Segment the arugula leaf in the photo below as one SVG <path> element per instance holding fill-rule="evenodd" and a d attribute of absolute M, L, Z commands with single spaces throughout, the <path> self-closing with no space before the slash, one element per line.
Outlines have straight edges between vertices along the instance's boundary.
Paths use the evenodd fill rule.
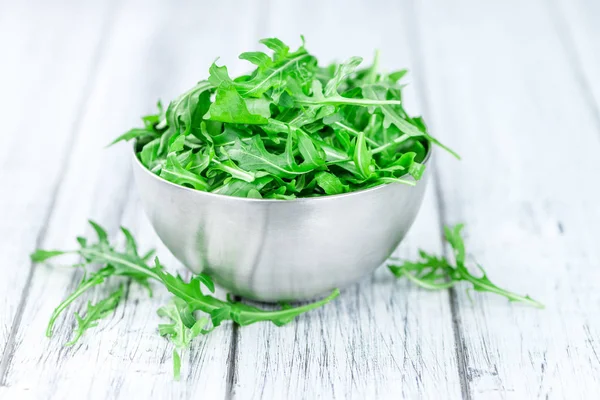
<path fill-rule="evenodd" d="M 87 277 L 84 275 L 83 279 L 73 293 L 71 294 L 56 307 L 51 316 L 46 331 L 46 336 L 51 338 L 53 331 L 53 327 L 57 319 L 64 310 L 79 297 L 85 293 L 88 290 L 103 283 L 107 277 L 111 276 L 114 272 L 114 268 L 110 266 L 107 266 L 94 273 Z"/>
<path fill-rule="evenodd" d="M 263 321 L 269 321 L 278 326 L 282 326 L 289 323 L 302 314 L 323 306 L 338 297 L 340 293 L 339 289 L 334 289 L 331 294 L 321 300 L 301 306 L 293 307 L 284 307 L 280 310 L 267 312 L 263 310 L 240 303 L 231 303 L 230 318 L 241 326 L 244 326 Z"/>
<path fill-rule="evenodd" d="M 312 96 L 308 96 L 298 91 L 294 93 L 294 101 L 299 105 L 329 105 L 340 106 L 345 105 L 364 106 L 401 105 L 401 100 L 391 100 L 371 98 L 353 98 L 343 97 L 337 94 L 327 95 L 323 92 L 321 82 L 315 79 L 312 83 Z"/>
<path fill-rule="evenodd" d="M 39 249 L 35 251 L 30 255 L 31 262 L 37 263 L 42 262 L 54 257 L 69 253 L 67 251 L 51 250 L 43 250 Z"/>
<path fill-rule="evenodd" d="M 303 73 L 310 73 L 306 70 L 309 68 L 314 57 L 307 53 L 303 46 L 293 53 L 289 53 L 289 47 L 278 39 L 272 38 L 259 41 L 274 51 L 273 60 L 273 64 L 265 65 L 261 68 L 257 69 L 250 80 L 243 82 L 236 82 L 236 86 L 241 94 L 245 97 L 260 97 L 270 89 L 276 89 L 285 84 L 288 75 L 295 76 L 302 76 Z"/>
<path fill-rule="evenodd" d="M 108 145 L 111 146 L 122 141 L 127 141 L 135 139 L 156 138 L 159 136 L 152 130 L 149 130 L 145 128 L 133 128 L 131 129 L 115 139 Z"/>
<path fill-rule="evenodd" d="M 171 153 L 167 158 L 166 164 L 161 171 L 160 176 L 174 183 L 182 185 L 188 185 L 199 190 L 206 190 L 209 186 L 205 179 L 198 175 L 184 168 L 180 163 L 175 153 Z"/>
<path fill-rule="evenodd" d="M 261 39 L 259 42 L 263 44 L 270 49 L 274 51 L 274 61 L 284 59 L 288 56 L 289 50 L 289 46 L 285 45 L 282 41 L 276 38 L 268 38 L 264 39 Z"/>
<path fill-rule="evenodd" d="M 365 136 L 364 132 L 360 132 L 356 140 L 356 141 L 353 159 L 356 166 L 364 179 L 370 178 L 373 172 L 371 168 L 372 155 L 366 145 Z"/>
<path fill-rule="evenodd" d="M 474 290 L 482 292 L 491 292 L 505 297 L 511 301 L 522 302 L 538 308 L 544 308 L 544 305 L 528 296 L 522 296 L 501 288 L 491 282 L 483 268 L 478 263 L 477 266 L 483 275 L 479 277 L 472 275 L 465 265 L 465 250 L 464 243 L 461 233 L 465 225 L 459 224 L 453 227 L 444 227 L 445 237 L 452 249 L 454 256 L 454 265 L 444 257 L 437 257 L 421 250 L 419 254 L 421 259 L 416 262 L 406 261 L 399 265 L 391 264 L 387 266 L 396 277 L 405 277 L 422 287 L 427 289 L 438 290 L 450 288 L 462 281 L 469 282 Z"/>
<path fill-rule="evenodd" d="M 330 195 L 341 194 L 348 188 L 344 186 L 341 181 L 338 177 L 328 172 L 323 171 L 316 174 L 316 180 L 318 185 L 323 189 L 326 194 Z"/>
<path fill-rule="evenodd" d="M 236 179 L 232 179 L 220 187 L 213 191 L 213 193 L 237 197 L 258 198 L 263 198 L 259 190 L 274 179 L 270 177 L 259 178 L 252 183 Z"/>
<path fill-rule="evenodd" d="M 75 312 L 75 317 L 77 322 L 77 326 L 74 331 L 74 336 L 72 340 L 65 344 L 65 346 L 72 346 L 81 338 L 85 331 L 98 325 L 98 321 L 114 312 L 118 305 L 123 295 L 123 286 L 121 286 L 106 298 L 93 305 L 89 300 L 87 304 L 87 309 L 84 317 L 81 317 L 79 313 Z"/>
<path fill-rule="evenodd" d="M 424 137 L 429 141 L 443 148 L 451 154 L 460 159 L 459 155 L 428 134 L 427 132 L 414 125 L 405 118 L 406 113 L 401 106 L 401 102 L 397 104 L 381 104 L 380 108 L 384 116 L 384 127 L 389 127 L 390 124 L 394 124 L 404 135 L 401 136 L 377 149 L 378 152 L 388 147 L 400 143 L 411 137 Z M 363 87 L 363 93 L 372 98 L 383 100 L 387 97 L 388 89 L 381 85 L 368 85 Z"/>
<path fill-rule="evenodd" d="M 215 101 L 211 104 L 207 114 L 204 116 L 208 119 L 215 121 L 238 124 L 265 124 L 268 122 L 267 117 L 260 114 L 254 114 L 249 111 L 248 105 L 240 95 L 234 86 L 226 82 L 222 82 L 217 90 Z"/>
<path fill-rule="evenodd" d="M 296 131 L 298 139 L 298 149 L 304 160 L 303 165 L 311 166 L 312 167 L 317 168 L 325 165 L 326 157 L 325 153 L 319 146 L 317 142 L 312 139 L 309 135 L 300 129 L 297 129 Z"/>
<path fill-rule="evenodd" d="M 174 295 L 173 302 L 159 310 L 159 315 L 170 319 L 172 323 L 159 325 L 159 332 L 170 339 L 175 347 L 173 355 L 175 377 L 180 375 L 180 351 L 190 346 L 190 342 L 199 335 L 209 333 L 211 329 L 205 329 L 209 318 L 212 322 L 213 328 L 226 321 L 232 321 L 242 326 L 263 321 L 270 321 L 279 326 L 288 323 L 301 314 L 322 306 L 339 295 L 339 291 L 335 290 L 325 299 L 296 307 L 286 307 L 280 310 L 263 310 L 236 301 L 219 299 L 203 291 L 203 287 L 213 294 L 215 287 L 212 278 L 205 274 L 198 274 L 187 282 L 180 276 L 169 273 L 156 257 L 152 266 L 148 264 L 152 251 L 140 256 L 136 240 L 127 228 L 120 228 L 125 240 L 125 251 L 119 251 L 110 243 L 107 231 L 97 223 L 89 221 L 97 237 L 97 241 L 93 243 L 84 238 L 77 238 L 80 249 L 67 251 L 53 250 L 36 250 L 31 256 L 32 262 L 40 262 L 66 254 L 75 254 L 80 256 L 84 262 L 73 265 L 90 269 L 94 266 L 101 266 L 97 270 L 84 276 L 78 287 L 57 306 L 50 318 L 46 333 L 49 338 L 52 334 L 54 325 L 60 315 L 76 300 L 90 289 L 101 285 L 109 278 L 126 277 L 148 288 L 148 280 L 153 280 Z M 123 286 L 96 304 L 88 302 L 86 315 L 75 314 L 77 324 L 73 339 L 66 345 L 72 345 L 89 329 L 97 326 L 99 320 L 109 315 L 117 306 L 123 294 Z M 206 318 L 196 319 L 193 313 L 197 311 L 207 314 Z"/>
<path fill-rule="evenodd" d="M 238 140 L 233 147 L 227 150 L 227 153 L 231 159 L 237 161 L 240 167 L 249 171 L 265 171 L 278 177 L 285 178 L 291 178 L 302 174 L 309 171 L 301 169 L 294 163 L 291 149 L 288 148 L 284 154 L 277 155 L 271 153 L 266 150 L 263 140 L 258 136 L 253 136 L 249 143 L 244 143 Z"/>
<path fill-rule="evenodd" d="M 172 322 L 160 324 L 158 328 L 160 335 L 168 338 L 174 344 L 173 357 L 174 380 L 180 380 L 180 375 L 181 363 L 180 352 L 189 348 L 193 339 L 202 334 L 208 334 L 210 331 L 203 328 L 208 324 L 208 318 L 201 318 L 197 320 L 186 302 L 178 298 L 173 298 L 169 304 L 158 309 L 157 314 L 162 317 L 168 318 Z"/>
<path fill-rule="evenodd" d="M 245 52 L 239 55 L 239 59 L 246 60 L 250 62 L 258 67 L 263 70 L 273 65 L 271 58 L 266 54 L 262 52 Z"/>
<path fill-rule="evenodd" d="M 146 144 L 138 154 L 141 162 L 153 172 L 157 173 L 156 166 L 161 164 L 161 160 L 159 160 L 159 151 L 161 140 L 161 138 L 157 138 Z"/>
<path fill-rule="evenodd" d="M 233 81 L 230 77 L 226 66 L 217 66 L 215 61 L 209 69 L 209 76 L 208 81 L 215 87 L 219 87 L 223 83 L 233 84 Z"/>
<path fill-rule="evenodd" d="M 358 57 L 351 57 L 347 62 L 340 64 L 336 66 L 336 71 L 332 79 L 328 82 L 323 94 L 327 97 L 332 95 L 337 94 L 337 90 L 347 76 L 354 72 L 354 71 L 362 61 L 362 58 Z"/>
<path fill-rule="evenodd" d="M 213 169 L 223 171 L 229 173 L 233 178 L 245 181 L 251 183 L 256 179 L 256 175 L 252 172 L 247 171 L 240 168 L 234 163 L 230 160 L 226 160 L 222 162 L 215 159 L 213 162 Z M 211 171 L 207 172 L 207 176 L 212 177 Z"/>
<path fill-rule="evenodd" d="M 210 89 L 212 89 L 212 84 L 207 81 L 201 81 L 191 89 L 180 96 L 171 103 L 167 110 L 166 117 L 169 127 L 173 127 L 176 133 L 187 135 L 190 131 L 192 127 L 192 123 L 197 121 L 206 113 L 209 103 Z"/>

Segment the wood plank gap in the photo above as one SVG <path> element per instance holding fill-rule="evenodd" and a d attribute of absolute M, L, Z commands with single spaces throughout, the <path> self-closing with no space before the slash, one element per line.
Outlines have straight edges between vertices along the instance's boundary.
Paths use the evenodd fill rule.
<path fill-rule="evenodd" d="M 553 0 L 546 3 L 548 5 L 547 9 L 551 20 L 556 30 L 560 42 L 563 48 L 567 62 L 573 70 L 575 79 L 579 85 L 584 96 L 584 100 L 591 110 L 598 134 L 600 135 L 600 107 L 591 89 L 592 85 L 583 67 L 582 59 L 576 48 L 574 39 L 570 31 L 568 23 L 564 13 L 560 13 L 556 0 Z"/>
<path fill-rule="evenodd" d="M 409 11 L 404 19 L 405 31 L 408 38 L 409 50 L 414 61 L 415 69 L 421 72 L 414 75 L 413 79 L 415 83 L 417 96 L 425 115 L 432 115 L 430 112 L 430 103 L 427 94 L 427 88 L 423 76 L 425 73 L 425 64 L 424 57 L 421 51 L 421 40 L 416 23 L 418 17 L 414 0 L 410 0 L 407 7 Z M 455 350 L 457 361 L 457 366 L 461 390 L 461 394 L 464 400 L 471 400 L 472 398 L 470 391 L 467 372 L 468 360 L 468 353 L 463 345 L 464 341 L 460 313 L 457 298 L 456 289 L 452 287 L 448 289 L 449 297 L 449 303 L 452 319 L 452 327 L 455 344 Z M 439 238 L 442 245 L 442 250 L 444 257 L 448 257 L 448 249 L 444 242 L 444 226 L 447 222 L 447 214 L 443 191 L 440 180 L 439 166 L 434 157 L 431 161 L 431 171 L 432 173 L 438 224 L 439 228 Z"/>
<path fill-rule="evenodd" d="M 115 5 L 119 2 L 114 0 L 108 15 L 104 22 L 101 31 L 101 38 L 96 49 L 86 81 L 82 91 L 82 99 L 79 107 L 75 115 L 75 119 L 72 124 L 66 145 L 66 154 L 71 154 L 75 144 L 77 143 L 77 134 L 90 99 L 94 82 L 98 72 L 98 68 L 105 49 L 105 45 L 112 29 L 114 19 L 110 17 L 116 14 L 118 7 Z M 15 342 L 16 334 L 21 324 L 23 311 L 27 303 L 28 296 L 35 270 L 35 264 L 30 263 L 28 273 L 22 293 L 8 337 L 7 342 L 0 361 L 0 387 L 5 386 L 6 372 L 14 355 Z M 63 181 L 69 166 L 71 158 L 68 156 L 63 159 L 59 168 L 59 173 L 50 195 L 50 200 L 42 227 L 35 240 L 35 247 L 39 248 L 42 244 L 46 236 L 48 225 L 51 219 L 61 185 Z"/>
<path fill-rule="evenodd" d="M 240 326 L 234 322 L 232 322 L 232 341 L 230 351 L 228 358 L 227 382 L 226 389 L 226 400 L 230 400 L 234 398 L 234 388 L 236 383 L 237 377 L 237 368 L 238 346 L 238 339 Z M 233 298 L 237 301 L 239 301 L 239 298 Z"/>

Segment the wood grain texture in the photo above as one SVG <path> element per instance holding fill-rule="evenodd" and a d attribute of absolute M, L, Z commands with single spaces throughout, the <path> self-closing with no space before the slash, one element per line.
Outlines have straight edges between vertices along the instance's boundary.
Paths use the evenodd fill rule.
<path fill-rule="evenodd" d="M 102 223 L 114 234 L 119 224 L 131 225 L 142 246 L 147 247 L 160 244 L 146 221 L 132 186 L 130 167 L 130 148 L 127 144 L 104 151 L 104 146 L 124 130 L 139 123 L 139 116 L 153 110 L 158 95 L 169 98 L 193 85 L 224 48 L 236 55 L 251 45 L 255 28 L 253 9 L 230 1 L 209 6 L 187 2 L 129 1 L 120 4 L 106 41 L 105 56 L 99 61 L 97 77 L 93 82 L 88 103 L 83 112 L 64 178 L 41 246 L 45 248 L 66 248 L 74 246 L 73 237 L 87 231 L 86 220 L 90 217 Z M 83 306 L 82 300 L 59 320 L 51 340 L 44 338 L 44 329 L 51 311 L 81 279 L 81 274 L 41 265 L 36 267 L 23 311 L 22 322 L 17 328 L 12 353 L 3 382 L 8 399 L 29 395 L 36 398 L 177 398 L 202 393 L 209 398 L 223 398 L 228 387 L 228 359 L 231 340 L 231 327 L 226 325 L 204 339 L 198 340 L 184 358 L 182 383 L 173 382 L 171 354 L 172 348 L 157 332 L 157 308 L 166 303 L 169 297 L 166 293 L 158 293 L 149 301 L 144 291 L 131 287 L 128 292 L 129 300 L 106 322 L 83 338 L 82 342 L 71 348 L 61 347 L 69 338 L 73 324 L 72 311 Z M 215 16 L 234 14 L 229 20 L 237 29 L 232 30 Z M 180 266 L 163 250 L 160 257 L 168 266 Z M 233 56 L 227 54 L 224 59 L 231 64 Z M 93 299 L 102 293 L 94 293 Z"/>
<path fill-rule="evenodd" d="M 473 294 L 474 304 L 461 289 L 455 292 L 460 337 L 470 398 L 594 398 L 600 391 L 599 333 L 600 278 L 598 240 L 600 236 L 600 194 L 597 175 L 600 170 L 600 143 L 594 108 L 586 99 L 578 79 L 545 4 L 541 2 L 486 2 L 464 1 L 451 4 L 440 1 L 417 3 L 417 33 L 425 73 L 425 84 L 432 127 L 444 140 L 459 143 L 457 150 L 465 156 L 460 164 L 442 155 L 438 160 L 445 222 L 467 221 L 468 248 L 487 269 L 492 280 L 517 292 L 528 293 L 546 304 L 547 310 L 541 311 L 508 302 L 490 295 Z"/>
<path fill-rule="evenodd" d="M 600 100 L 598 4 L 584 0 L 482 2 L 463 0 L 450 4 L 441 0 L 292 2 L 259 0 L 244 2 L 127 1 L 79 2 L 75 0 L 0 2 L 0 109 L 7 115 L 0 130 L 0 186 L 5 190 L 0 198 L 0 310 L 0 399 L 135 398 L 408 398 L 520 399 L 525 398 L 595 398 L 600 391 L 600 249 L 600 193 L 597 182 L 600 171 Z M 464 156 L 460 163 L 438 150 L 434 173 L 420 216 L 397 254 L 413 258 L 418 247 L 441 253 L 440 223 L 467 222 L 467 248 L 488 271 L 493 282 L 521 293 L 527 293 L 547 304 L 543 312 L 487 294 L 472 294 L 473 303 L 460 287 L 450 292 L 431 293 L 394 279 L 384 268 L 347 290 L 335 302 L 284 327 L 262 324 L 233 329 L 229 324 L 196 341 L 183 358 L 182 383 L 172 381 L 171 346 L 158 335 L 156 310 L 171 297 L 159 289 L 151 300 L 136 285 L 127 286 L 127 302 L 73 348 L 63 348 L 73 326 L 72 312 L 84 306 L 84 298 L 59 320 L 52 340 L 43 336 L 49 314 L 82 277 L 70 269 L 40 265 L 32 268 L 27 255 L 36 247 L 73 247 L 75 235 L 87 232 L 86 221 L 90 216 L 109 228 L 115 238 L 120 223 L 131 228 L 143 248 L 156 247 L 164 264 L 184 271 L 159 242 L 141 210 L 129 168 L 129 146 L 102 149 L 113 138 L 138 122 L 138 116 L 153 111 L 156 98 L 170 99 L 200 79 L 218 55 L 235 75 L 247 67 L 236 57 L 242 51 L 258 48 L 257 37 L 277 36 L 296 46 L 302 32 L 309 47 L 323 62 L 362 54 L 369 63 L 373 48 L 381 48 L 383 67 L 410 67 L 407 108 L 424 113 L 432 132 Z"/>
<path fill-rule="evenodd" d="M 0 203 L 0 251 L 2 255 L 0 289 L 0 383 L 12 351 L 14 327 L 19 320 L 31 275 L 30 253 L 45 235 L 45 228 L 57 191 L 65 171 L 65 162 L 79 127 L 78 115 L 88 100 L 90 83 L 95 77 L 95 66 L 102 52 L 102 37 L 107 32 L 113 5 L 109 2 L 85 5 L 78 3 L 56 2 L 51 6 L 41 1 L 5 3 L 1 4 L 0 37 L 2 60 L 0 71 L 0 108 L 4 117 L 0 134 L 0 185 L 2 192 Z M 54 7 L 62 8 L 64 12 L 58 12 Z"/>
<path fill-rule="evenodd" d="M 600 27 L 597 23 L 600 19 L 600 3 L 592 0 L 579 0 L 575 1 L 561 0 L 555 0 L 550 3 L 548 9 L 571 66 L 576 75 L 577 81 L 586 100 L 594 108 L 598 111 L 600 102 Z"/>
<path fill-rule="evenodd" d="M 422 291 L 405 282 L 399 282 L 383 267 L 372 277 L 367 277 L 359 284 L 345 290 L 337 300 L 322 309 L 300 317 L 295 323 L 281 328 L 266 324 L 244 327 L 237 330 L 237 347 L 236 368 L 233 397 L 242 399 L 317 398 L 433 398 L 444 392 L 446 398 L 461 398 L 450 311 L 447 292 L 435 293 Z M 269 17 L 262 33 L 266 36 L 276 35 L 288 43 L 297 44 L 300 33 L 305 35 L 308 48 L 324 63 L 336 58 L 339 62 L 354 55 L 362 55 L 370 63 L 374 48 L 382 50 L 382 61 L 385 66 L 397 69 L 412 66 L 407 41 L 397 23 L 403 16 L 402 8 L 382 1 L 366 2 L 329 2 L 307 1 L 300 3 L 275 2 L 270 6 Z M 414 257 L 418 246 L 434 251 L 441 251 L 437 213 L 433 190 L 429 190 L 418 220 L 399 250 L 399 255 Z M 418 109 L 412 87 L 407 93 L 409 105 Z M 356 29 L 355 21 L 362 21 L 361 29 Z"/>

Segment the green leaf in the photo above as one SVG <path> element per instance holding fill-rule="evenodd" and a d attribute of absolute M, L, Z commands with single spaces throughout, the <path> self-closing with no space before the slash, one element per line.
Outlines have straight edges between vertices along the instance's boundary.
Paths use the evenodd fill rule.
<path fill-rule="evenodd" d="M 172 354 L 173 360 L 173 368 L 174 380 L 179 381 L 181 376 L 181 359 L 179 353 L 174 349 Z"/>
<path fill-rule="evenodd" d="M 461 233 L 464 227 L 464 224 L 458 224 L 453 227 L 448 226 L 444 227 L 445 238 L 451 246 L 453 250 L 457 265 L 463 265 L 465 261 L 465 250 L 464 243 L 462 238 Z"/>
<path fill-rule="evenodd" d="M 126 228 L 121 226 L 121 230 L 126 240 L 126 253 L 132 256 L 138 256 L 137 244 L 133 236 L 130 231 Z"/>
<path fill-rule="evenodd" d="M 162 139 L 158 138 L 145 145 L 139 154 L 140 160 L 147 168 L 151 170 L 155 165 L 158 158 L 158 152 L 160 145 Z"/>
<path fill-rule="evenodd" d="M 405 184 L 410 186 L 414 186 L 416 185 L 414 181 L 404 179 L 400 178 L 390 177 L 379 177 L 374 181 L 378 183 L 378 184 L 387 183 L 396 183 Z"/>
<path fill-rule="evenodd" d="M 68 253 L 70 253 L 68 251 L 50 250 L 43 250 L 37 249 L 39 250 L 34 251 L 30 256 L 31 261 L 37 263 L 45 261 L 48 259 Z"/>
<path fill-rule="evenodd" d="M 186 166 L 186 168 L 188 171 L 200 176 L 208 167 L 213 159 L 214 154 L 210 152 L 200 152 L 192 153 L 191 157 Z"/>
<path fill-rule="evenodd" d="M 250 197 L 257 198 L 261 198 L 259 187 L 256 183 L 251 183 L 244 181 L 236 179 L 232 179 L 226 183 L 222 186 L 214 190 L 213 193 L 218 194 L 245 198 Z M 272 178 L 266 178 L 271 182 Z"/>
<path fill-rule="evenodd" d="M 371 167 L 372 155 L 366 144 L 364 132 L 360 132 L 356 140 L 353 158 L 355 164 L 361 174 L 363 178 L 368 179 L 373 173 Z"/>
<path fill-rule="evenodd" d="M 338 177 L 328 172 L 322 172 L 316 173 L 315 177 L 318 185 L 324 190 L 326 194 L 331 195 L 339 194 L 344 193 L 344 186 L 341 181 Z"/>
<path fill-rule="evenodd" d="M 362 61 L 362 57 L 352 57 L 344 63 L 337 65 L 336 70 L 333 77 L 327 84 L 324 91 L 324 96 L 328 97 L 337 94 L 337 90 L 340 85 L 347 76 L 355 71 L 359 64 L 360 65 Z"/>
<path fill-rule="evenodd" d="M 181 136 L 176 136 L 170 144 L 169 147 L 169 153 L 176 152 L 180 152 L 184 150 L 186 139 L 184 135 L 179 135 Z"/>
<path fill-rule="evenodd" d="M 266 54 L 262 52 L 247 52 L 240 54 L 239 59 L 246 60 L 250 62 L 260 68 L 263 69 L 269 68 L 273 63 L 270 57 Z"/>
<path fill-rule="evenodd" d="M 276 38 L 267 38 L 259 41 L 270 49 L 274 51 L 274 56 L 275 60 L 280 59 L 287 58 L 289 51 L 289 47 L 280 40 Z"/>
<path fill-rule="evenodd" d="M 320 167 L 325 165 L 326 156 L 323 150 L 319 147 L 318 143 L 314 141 L 311 137 L 302 130 L 296 130 L 298 139 L 298 149 L 304 160 L 304 164 L 310 166 L 315 167 Z"/>
<path fill-rule="evenodd" d="M 89 224 L 91 225 L 95 232 L 96 232 L 99 243 L 104 244 L 108 244 L 108 235 L 105 229 L 95 222 L 91 220 L 88 220 Z"/>
<path fill-rule="evenodd" d="M 145 128 L 132 128 L 111 142 L 108 146 L 111 146 L 119 142 L 123 141 L 127 141 L 135 139 L 155 138 L 158 136 L 153 130 L 149 130 Z"/>
<path fill-rule="evenodd" d="M 254 115 L 259 115 L 267 119 L 271 116 L 270 107 L 271 102 L 264 98 L 250 98 L 245 100 L 245 102 L 249 112 Z"/>
<path fill-rule="evenodd" d="M 241 124 L 265 124 L 268 122 L 267 118 L 259 114 L 252 114 L 249 110 L 247 104 L 232 84 L 224 82 L 217 89 L 215 101 L 211 105 L 205 117 L 214 121 Z"/>
<path fill-rule="evenodd" d="M 172 182 L 182 185 L 189 185 L 198 190 L 207 190 L 209 186 L 205 179 L 191 171 L 185 169 L 178 161 L 176 155 L 173 153 L 167 157 L 167 163 L 162 169 L 160 176 Z"/>
<path fill-rule="evenodd" d="M 64 346 L 72 346 L 78 341 L 87 330 L 97 326 L 98 325 L 98 321 L 113 313 L 117 307 L 123 295 L 123 286 L 120 286 L 117 290 L 112 293 L 106 298 L 101 300 L 97 304 L 93 304 L 88 300 L 86 314 L 82 318 L 77 312 L 75 315 L 77 323 L 77 327 L 75 329 L 73 338 Z"/>
<path fill-rule="evenodd" d="M 170 104 L 167 110 L 166 116 L 169 127 L 173 127 L 176 133 L 180 133 L 186 136 L 190 131 L 194 120 L 201 119 L 206 112 L 210 99 L 210 90 L 213 86 L 209 81 L 200 81 L 197 85 L 180 96 L 172 102 Z"/>
<path fill-rule="evenodd" d="M 211 319 L 213 326 L 219 326 L 222 322 L 230 319 L 232 307 L 231 306 L 226 304 L 219 308 L 214 310 L 210 313 Z"/>
<path fill-rule="evenodd" d="M 162 317 L 169 319 L 169 323 L 164 323 L 159 325 L 159 333 L 163 336 L 167 337 L 174 346 L 173 355 L 173 362 L 174 380 L 180 380 L 181 361 L 179 353 L 184 350 L 190 347 L 192 340 L 203 333 L 203 328 L 208 322 L 208 318 L 203 318 L 196 320 L 188 304 L 184 301 L 178 298 L 173 298 L 170 303 L 158 309 L 157 314 Z"/>
<path fill-rule="evenodd" d="M 408 70 L 407 69 L 403 69 L 401 70 L 395 71 L 389 74 L 388 76 L 388 80 L 392 83 L 396 83 L 404 77 L 408 72 Z"/>
<path fill-rule="evenodd" d="M 307 172 L 311 169 L 301 169 L 294 165 L 290 164 L 290 154 L 289 150 L 284 154 L 276 155 L 271 153 L 266 150 L 264 143 L 259 136 L 253 136 L 248 143 L 244 143 L 238 140 L 234 146 L 226 151 L 231 159 L 237 161 L 239 166 L 245 170 L 250 171 L 265 171 L 276 176 L 283 178 L 292 178 Z"/>
<path fill-rule="evenodd" d="M 233 82 L 229 75 L 228 71 L 226 66 L 218 67 L 214 62 L 209 69 L 209 76 L 208 81 L 215 87 L 219 87 L 223 83 L 231 83 Z"/>
<path fill-rule="evenodd" d="M 402 101 L 396 100 L 377 99 L 367 98 L 351 98 L 345 97 L 335 94 L 328 96 L 324 95 L 320 81 L 314 80 L 312 83 L 312 96 L 308 96 L 299 91 L 293 91 L 293 98 L 296 104 L 301 105 L 325 105 L 342 106 L 347 105 L 367 107 L 387 105 L 400 105 Z"/>
<path fill-rule="evenodd" d="M 416 153 L 412 152 L 408 152 L 403 154 L 397 159 L 387 167 L 379 170 L 381 171 L 385 171 L 394 173 L 398 171 L 406 171 L 416 180 L 420 180 L 425 170 L 425 166 L 422 164 L 415 161 Z"/>
<path fill-rule="evenodd" d="M 366 83 L 367 84 L 371 84 L 376 82 L 378 76 L 379 62 L 380 53 L 379 50 L 375 50 L 375 52 L 374 59 L 372 64 L 368 69 L 364 71 L 364 75 L 362 77 L 362 82 Z"/>
<path fill-rule="evenodd" d="M 275 311 L 264 311 L 239 303 L 234 303 L 232 306 L 232 319 L 241 326 L 249 325 L 261 321 L 272 321 L 276 326 L 281 326 L 291 322 L 300 315 L 307 312 L 323 306 L 338 297 L 340 293 L 338 289 L 336 289 L 324 299 L 300 306 L 292 308 L 287 307 L 281 310 Z"/>
<path fill-rule="evenodd" d="M 275 38 L 261 40 L 261 42 L 274 51 L 273 59 L 273 63 L 269 65 L 261 65 L 248 81 L 240 82 L 236 82 L 236 87 L 241 95 L 245 97 L 260 97 L 270 89 L 278 89 L 285 84 L 288 76 L 302 77 L 305 74 L 310 73 L 310 69 L 314 58 L 301 47 L 296 52 L 290 53 L 289 47 L 279 40 Z"/>
<path fill-rule="evenodd" d="M 77 288 L 63 301 L 56 307 L 51 316 L 46 331 L 46 337 L 52 337 L 53 327 L 57 319 L 60 315 L 67 307 L 88 290 L 103 283 L 106 278 L 114 274 L 114 268 L 110 266 L 106 266 L 87 277 L 85 275 Z"/>
<path fill-rule="evenodd" d="M 253 182 L 257 176 L 253 173 L 248 171 L 243 170 L 230 160 L 226 160 L 222 162 L 215 159 L 213 163 L 212 169 L 222 171 L 227 173 L 236 179 L 242 180 L 246 182 Z M 211 177 L 211 173 L 210 170 L 207 174 L 208 177 Z"/>
<path fill-rule="evenodd" d="M 212 279 L 208 274 L 204 273 L 201 273 L 197 275 L 193 278 L 196 280 L 207 288 L 212 293 L 216 292 L 215 291 L 215 287 L 214 283 Z"/>
<path fill-rule="evenodd" d="M 459 159 L 461 159 L 459 155 L 425 132 L 422 131 L 416 126 L 403 117 L 405 113 L 400 104 L 383 104 L 379 106 L 385 118 L 384 121 L 384 125 L 394 124 L 404 135 L 399 138 L 402 140 L 396 140 L 391 143 L 395 144 L 399 143 L 411 137 L 424 137 L 429 141 L 441 147 Z M 385 100 L 387 96 L 387 88 L 381 85 L 368 85 L 363 87 L 363 93 L 369 98 L 381 100 Z"/>
<path fill-rule="evenodd" d="M 490 281 L 484 269 L 480 265 L 476 265 L 482 273 L 481 277 L 473 276 L 465 266 L 465 248 L 461 233 L 464 225 L 459 224 L 453 227 L 444 227 L 446 239 L 451 246 L 454 254 L 455 263 L 453 264 L 443 257 L 437 257 L 420 250 L 420 260 L 414 262 L 406 261 L 399 265 L 387 265 L 391 272 L 399 278 L 406 277 L 423 288 L 435 290 L 447 289 L 462 281 L 469 282 L 475 291 L 494 293 L 505 297 L 511 301 L 523 302 L 542 309 L 544 306 L 530 297 L 519 295 L 499 287 Z"/>

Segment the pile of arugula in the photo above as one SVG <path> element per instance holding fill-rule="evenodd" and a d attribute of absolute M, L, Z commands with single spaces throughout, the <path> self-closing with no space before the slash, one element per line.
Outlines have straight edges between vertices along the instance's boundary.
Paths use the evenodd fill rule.
<path fill-rule="evenodd" d="M 259 41 L 274 52 L 271 57 L 262 52 L 245 52 L 238 57 L 255 65 L 256 69 L 247 75 L 231 78 L 226 67 L 214 64 L 210 67 L 208 80 L 201 81 L 170 103 L 166 110 L 158 103 L 158 114 L 143 117 L 144 128 L 133 128 L 113 141 L 135 140 L 138 158 L 150 171 L 171 182 L 199 190 L 239 197 L 282 199 L 340 194 L 393 182 L 414 185 L 424 172 L 424 162 L 432 142 L 458 156 L 429 135 L 422 117 L 409 117 L 402 104 L 402 85 L 398 83 L 407 70 L 384 73 L 378 70 L 378 56 L 369 68 L 357 69 L 362 59 L 354 56 L 344 63 L 319 68 L 316 57 L 307 52 L 303 45 L 295 52 L 276 37 Z"/>
<path fill-rule="evenodd" d="M 175 379 L 179 379 L 181 363 L 180 352 L 188 348 L 195 337 L 208 333 L 225 321 L 231 321 L 241 326 L 263 321 L 270 321 L 279 326 L 289 323 L 301 314 L 319 307 L 336 298 L 340 294 L 337 289 L 324 299 L 308 304 L 293 307 L 284 303 L 280 310 L 263 310 L 235 300 L 230 296 L 223 300 L 214 297 L 214 283 L 210 276 L 203 274 L 196 275 L 187 281 L 180 276 L 169 273 L 156 257 L 151 261 L 154 251 L 139 254 L 137 243 L 128 229 L 121 228 L 125 241 L 125 248 L 122 252 L 109 242 L 107 231 L 94 222 L 89 221 L 98 238 L 94 244 L 82 237 L 77 238 L 79 249 L 67 251 L 55 250 L 37 250 L 31 256 L 32 262 L 43 262 L 54 257 L 67 254 L 77 254 L 81 260 L 72 266 L 84 268 L 86 272 L 78 287 L 55 309 L 50 319 L 46 333 L 50 337 L 58 317 L 77 299 L 91 289 L 104 283 L 110 277 L 120 277 L 141 285 L 152 295 L 150 280 L 162 286 L 174 296 L 170 303 L 158 309 L 158 316 L 168 318 L 171 322 L 158 325 L 159 333 L 170 339 L 174 346 L 173 355 Z M 454 251 L 454 264 L 444 257 L 437 257 L 421 251 L 421 260 L 417 262 L 403 262 L 387 266 L 397 278 L 406 277 L 425 289 L 446 290 L 461 281 L 469 282 L 474 290 L 495 293 L 506 297 L 510 300 L 524 302 L 537 307 L 544 307 L 528 296 L 521 296 L 500 288 L 492 283 L 480 266 L 483 276 L 479 277 L 472 275 L 465 266 L 465 250 L 461 234 L 462 224 L 452 228 L 446 228 L 446 238 Z M 74 328 L 73 337 L 66 345 L 73 345 L 81 338 L 85 331 L 96 326 L 99 320 L 108 316 L 117 308 L 123 296 L 124 291 L 122 283 L 116 291 L 94 304 L 88 301 L 85 314 L 74 313 L 78 325 Z M 402 260 L 390 259 L 391 264 Z M 207 316 L 199 316 L 200 312 Z"/>

